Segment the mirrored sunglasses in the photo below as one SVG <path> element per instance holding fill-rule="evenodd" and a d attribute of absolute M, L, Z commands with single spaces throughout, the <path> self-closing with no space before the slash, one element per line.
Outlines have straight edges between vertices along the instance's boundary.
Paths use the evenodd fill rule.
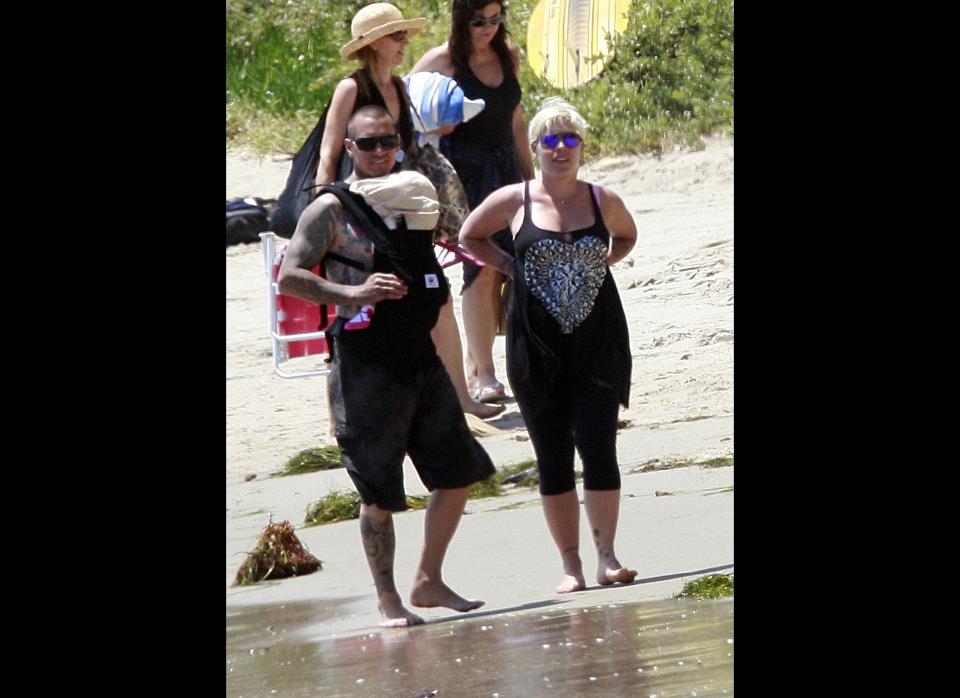
<path fill-rule="evenodd" d="M 368 152 L 374 151 L 379 144 L 385 150 L 390 150 L 399 146 L 399 138 L 397 134 L 363 137 L 351 140 L 361 151 Z"/>
<path fill-rule="evenodd" d="M 478 28 L 487 24 L 496 25 L 502 24 L 505 19 L 504 13 L 501 13 L 488 18 L 478 17 L 471 19 L 469 23 L 471 27 Z"/>
<path fill-rule="evenodd" d="M 541 136 L 539 140 L 541 145 L 545 148 L 551 150 L 556 148 L 562 140 L 562 141 L 567 148 L 574 148 L 581 144 L 582 140 L 578 134 L 573 133 L 554 134 L 550 133 Z"/>

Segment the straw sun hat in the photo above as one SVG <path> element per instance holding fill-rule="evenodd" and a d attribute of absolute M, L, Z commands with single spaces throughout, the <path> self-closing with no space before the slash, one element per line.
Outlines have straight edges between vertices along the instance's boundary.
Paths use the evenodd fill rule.
<path fill-rule="evenodd" d="M 420 31 L 426 24 L 426 18 L 422 17 L 405 20 L 397 7 L 389 3 L 374 3 L 364 7 L 356 13 L 351 23 L 352 40 L 343 46 L 340 50 L 341 57 L 350 60 L 358 50 L 389 34 L 399 31 L 407 31 L 408 35 L 413 35 Z"/>

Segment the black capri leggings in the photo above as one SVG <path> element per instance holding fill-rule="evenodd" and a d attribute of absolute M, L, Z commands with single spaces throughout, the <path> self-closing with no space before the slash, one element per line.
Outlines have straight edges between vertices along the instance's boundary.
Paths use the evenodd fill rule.
<path fill-rule="evenodd" d="M 514 391 L 534 448 L 540 477 L 539 491 L 543 495 L 563 494 L 575 488 L 574 447 L 583 461 L 584 488 L 590 490 L 612 490 L 621 488 L 621 480 L 616 451 L 616 437 L 619 402 L 614 392 L 607 388 L 583 381 L 553 408 L 539 411 L 524 397 L 522 389 Z"/>

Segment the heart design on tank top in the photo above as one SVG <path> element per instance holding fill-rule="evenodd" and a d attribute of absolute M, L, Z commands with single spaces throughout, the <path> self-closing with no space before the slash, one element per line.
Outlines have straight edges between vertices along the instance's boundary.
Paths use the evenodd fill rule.
<path fill-rule="evenodd" d="M 524 260 L 524 279 L 529 289 L 559 324 L 564 334 L 570 334 L 590 313 L 606 274 L 607 245 L 597 237 L 591 235 L 582 237 L 572 244 L 553 239 L 542 239 L 530 245 L 526 252 Z"/>

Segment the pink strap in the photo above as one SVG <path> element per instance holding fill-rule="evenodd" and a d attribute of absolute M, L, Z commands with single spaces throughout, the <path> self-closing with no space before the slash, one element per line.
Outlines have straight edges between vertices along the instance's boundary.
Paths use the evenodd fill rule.
<path fill-rule="evenodd" d="M 485 266 L 485 263 L 475 257 L 468 252 L 457 243 L 443 240 L 436 240 L 435 245 L 445 250 L 453 255 L 453 260 L 448 262 L 441 262 L 442 269 L 464 261 L 467 261 L 478 266 Z"/>

